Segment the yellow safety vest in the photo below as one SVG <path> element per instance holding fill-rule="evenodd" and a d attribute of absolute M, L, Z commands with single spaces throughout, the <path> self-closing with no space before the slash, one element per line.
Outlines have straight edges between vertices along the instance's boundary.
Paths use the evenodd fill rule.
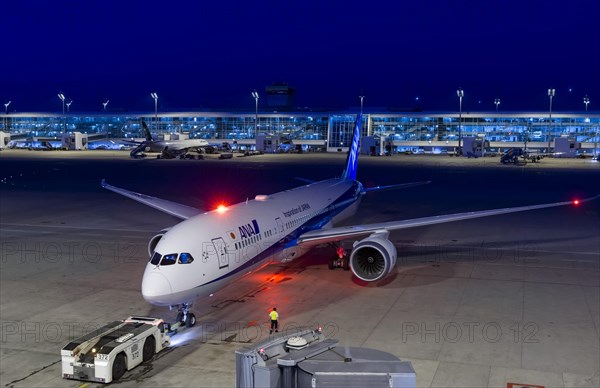
<path fill-rule="evenodd" d="M 275 311 L 273 311 L 269 313 L 269 315 L 271 319 L 272 321 L 273 319 L 273 321 L 278 319 L 278 313 Z"/>

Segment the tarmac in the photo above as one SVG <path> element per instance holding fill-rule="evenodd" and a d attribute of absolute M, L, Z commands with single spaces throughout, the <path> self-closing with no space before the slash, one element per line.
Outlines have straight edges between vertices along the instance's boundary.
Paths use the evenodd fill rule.
<path fill-rule="evenodd" d="M 327 269 L 327 260 L 334 254 L 330 248 L 317 248 L 291 263 L 267 266 L 193 306 L 199 324 L 173 337 L 173 346 L 127 374 L 115 385 L 157 387 L 231 387 L 235 385 L 235 350 L 268 337 L 268 312 L 276 305 L 284 334 L 300 327 L 322 327 L 327 336 L 339 340 L 340 346 L 366 347 L 386 351 L 414 364 L 418 387 L 507 387 L 511 384 L 550 387 L 600 387 L 600 199 L 583 204 L 403 230 L 389 235 L 399 251 L 396 271 L 381 281 L 364 285 L 348 271 Z M 304 184 L 293 178 L 324 179 L 341 174 L 345 154 L 262 155 L 228 160 L 180 160 L 130 159 L 127 151 L 43 151 L 7 150 L 0 152 L 0 383 L 2 387 L 70 387 L 97 386 L 61 378 L 60 349 L 69 341 L 107 323 L 136 314 L 174 319 L 175 311 L 146 304 L 140 293 L 141 277 L 148 259 L 147 242 L 157 232 L 178 222 L 175 218 L 100 188 L 100 181 L 208 210 L 221 201 L 232 203 Z M 369 223 L 468 211 L 562 201 L 600 194 L 600 164 L 580 159 L 548 159 L 524 165 L 500 165 L 499 157 L 473 159 L 426 155 L 400 155 L 389 157 L 361 157 L 358 174 L 365 186 L 433 180 L 429 185 L 371 194 L 364 197 L 359 212 L 347 224 Z"/>

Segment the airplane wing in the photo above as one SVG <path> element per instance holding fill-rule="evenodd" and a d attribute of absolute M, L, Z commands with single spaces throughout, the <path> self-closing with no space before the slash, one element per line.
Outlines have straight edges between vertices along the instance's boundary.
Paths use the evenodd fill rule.
<path fill-rule="evenodd" d="M 430 181 L 423 181 L 419 182 L 414 182 L 410 183 L 398 184 L 384 186 L 380 186 L 365 188 L 364 191 L 365 193 L 377 191 L 383 191 L 399 189 L 407 188 L 428 184 L 432 182 Z"/>
<path fill-rule="evenodd" d="M 311 184 L 316 182 L 317 181 L 301 177 L 295 177 L 293 178 L 299 181 L 307 183 L 307 184 Z"/>
<path fill-rule="evenodd" d="M 163 212 L 184 220 L 204 212 L 200 210 L 186 205 L 185 205 L 138 193 L 119 188 L 106 183 L 104 179 L 100 182 L 102 187 L 109 190 L 137 201 L 154 208 Z"/>
<path fill-rule="evenodd" d="M 483 217 L 527 211 L 546 208 L 570 205 L 576 205 L 599 198 L 600 194 L 596 196 L 582 200 L 560 202 L 544 204 L 498 209 L 481 211 L 469 212 L 427 217 L 406 220 L 351 226 L 335 227 L 333 228 L 310 231 L 299 236 L 297 240 L 298 245 L 306 248 L 326 243 L 338 241 L 347 239 L 380 231 L 389 231 L 430 225 L 464 220 Z"/>

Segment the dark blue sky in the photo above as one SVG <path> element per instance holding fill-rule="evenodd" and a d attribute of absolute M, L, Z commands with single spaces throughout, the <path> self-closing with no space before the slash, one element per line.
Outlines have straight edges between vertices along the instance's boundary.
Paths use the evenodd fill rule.
<path fill-rule="evenodd" d="M 110 98 L 109 108 L 139 111 L 155 109 L 149 92 L 157 91 L 161 110 L 216 108 L 254 109 L 251 91 L 256 88 L 264 97 L 264 86 L 283 80 L 297 89 L 297 106 L 340 109 L 358 106 L 361 89 L 365 96 L 365 107 L 388 107 L 451 111 L 458 109 L 457 87 L 464 88 L 463 110 L 494 110 L 493 98 L 501 98 L 500 110 L 547 110 L 548 104 L 547 88 L 556 88 L 553 110 L 582 110 L 584 94 L 591 98 L 590 110 L 600 110 L 600 0 L 549 1 L 545 0 L 442 0 L 335 1 L 319 0 L 191 1 L 109 0 L 43 1 L 22 0 L 3 2 L 0 14 L 0 31 L 3 37 L 0 71 L 0 100 L 12 100 L 11 111 L 60 111 L 59 90 L 73 100 L 72 111 L 99 111 L 104 97 Z"/>

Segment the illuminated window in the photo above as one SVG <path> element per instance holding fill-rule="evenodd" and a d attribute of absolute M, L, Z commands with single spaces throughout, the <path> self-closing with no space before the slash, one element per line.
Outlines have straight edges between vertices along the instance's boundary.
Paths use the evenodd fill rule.
<path fill-rule="evenodd" d="M 163 266 L 168 265 L 172 265 L 176 263 L 177 255 L 178 254 L 166 254 L 168 255 L 164 255 L 161 261 L 160 265 Z"/>
<path fill-rule="evenodd" d="M 190 253 L 181 253 L 179 256 L 178 263 L 181 264 L 187 264 L 192 263 L 194 259 Z"/>

